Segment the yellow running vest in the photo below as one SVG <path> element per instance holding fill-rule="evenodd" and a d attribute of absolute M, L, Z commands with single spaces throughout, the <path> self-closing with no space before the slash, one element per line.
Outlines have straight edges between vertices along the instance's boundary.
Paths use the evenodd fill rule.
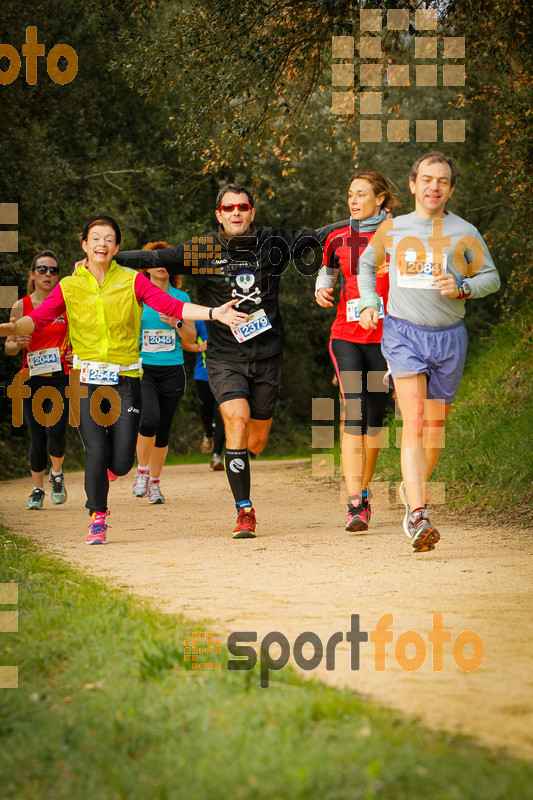
<path fill-rule="evenodd" d="M 142 312 L 142 308 L 136 300 L 134 285 L 137 272 L 119 265 L 113 260 L 101 286 L 90 272 L 83 265 L 78 268 L 76 275 L 66 277 L 61 280 L 61 287 L 66 306 L 72 350 L 80 360 L 129 365 L 136 363 L 139 359 L 139 340 Z M 143 370 L 133 370 L 122 374 L 132 377 L 140 377 Z"/>

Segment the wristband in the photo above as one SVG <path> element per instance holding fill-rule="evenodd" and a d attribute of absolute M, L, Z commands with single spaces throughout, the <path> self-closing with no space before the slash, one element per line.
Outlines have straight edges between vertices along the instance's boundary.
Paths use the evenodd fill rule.
<path fill-rule="evenodd" d="M 358 311 L 360 315 L 364 309 L 368 307 L 374 308 L 379 312 L 381 308 L 381 302 L 379 296 L 374 292 L 368 292 L 359 299 L 358 306 Z"/>
<path fill-rule="evenodd" d="M 209 320 L 213 320 L 213 310 L 215 310 L 211 307 L 209 310 Z"/>

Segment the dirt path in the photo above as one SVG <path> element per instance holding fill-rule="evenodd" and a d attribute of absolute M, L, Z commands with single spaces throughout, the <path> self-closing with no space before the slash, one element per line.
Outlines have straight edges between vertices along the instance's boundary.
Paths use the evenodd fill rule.
<path fill-rule="evenodd" d="M 234 510 L 224 473 L 212 473 L 206 465 L 166 467 L 163 486 L 168 504 L 155 506 L 131 496 L 131 477 L 121 478 L 111 487 L 109 545 L 89 548 L 84 543 L 87 523 L 81 474 L 67 475 L 69 499 L 65 506 L 53 507 L 48 497 L 41 513 L 24 509 L 30 486 L 28 479 L 0 483 L 2 522 L 15 532 L 39 541 L 44 548 L 134 593 L 152 598 L 161 609 L 197 619 L 213 619 L 216 632 L 257 631 L 259 642 L 269 631 L 280 631 L 292 642 L 302 631 L 315 631 L 325 644 L 333 632 L 350 630 L 350 614 L 360 614 L 361 630 L 372 632 L 382 615 L 393 613 L 394 643 L 386 645 L 386 670 L 376 672 L 372 642 L 362 643 L 360 670 L 351 671 L 349 643 L 337 645 L 335 671 L 325 672 L 324 663 L 312 675 L 337 685 L 348 686 L 402 711 L 419 716 L 425 724 L 471 734 L 487 746 L 506 747 L 514 756 L 533 757 L 533 677 L 531 673 L 533 536 L 523 529 L 484 527 L 481 520 L 443 515 L 442 506 L 435 515 L 443 539 L 432 553 L 414 555 L 401 528 L 401 508 L 375 506 L 371 529 L 367 534 L 343 533 L 344 512 L 338 489 L 310 476 L 308 466 L 298 462 L 260 462 L 253 463 L 253 496 L 259 522 L 257 540 L 231 540 Z M 464 630 L 476 632 L 484 642 L 484 660 L 478 669 L 464 673 L 455 664 L 451 644 L 444 644 L 443 671 L 433 671 L 430 645 L 423 665 L 416 671 L 406 671 L 396 663 L 395 644 L 402 631 L 417 631 L 426 642 L 436 611 L 443 614 L 444 628 L 451 631 L 451 643 Z M 463 653 L 469 658 L 474 649 L 468 644 Z"/>

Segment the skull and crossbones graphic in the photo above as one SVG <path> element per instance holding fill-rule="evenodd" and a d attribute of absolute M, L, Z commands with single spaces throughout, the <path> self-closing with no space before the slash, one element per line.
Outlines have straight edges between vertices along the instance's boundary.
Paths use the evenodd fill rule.
<path fill-rule="evenodd" d="M 260 291 L 257 286 L 253 291 L 249 292 L 255 281 L 255 275 L 249 270 L 242 270 L 236 277 L 236 282 L 241 292 L 239 292 L 237 288 L 232 290 L 232 298 L 239 297 L 240 299 L 235 305 L 235 307 L 239 306 L 244 300 L 249 300 L 258 305 L 261 301 Z"/>

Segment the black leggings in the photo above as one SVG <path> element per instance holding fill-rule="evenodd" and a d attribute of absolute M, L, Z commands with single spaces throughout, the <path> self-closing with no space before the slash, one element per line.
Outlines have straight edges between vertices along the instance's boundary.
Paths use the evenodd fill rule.
<path fill-rule="evenodd" d="M 29 452 L 30 468 L 33 472 L 45 471 L 49 455 L 59 458 L 64 457 L 66 444 L 66 428 L 69 416 L 68 403 L 65 397 L 65 388 L 68 384 L 68 377 L 62 370 L 47 376 L 32 376 L 27 383 L 31 392 L 30 397 L 23 399 L 23 409 L 26 422 L 30 431 L 31 441 Z M 35 417 L 32 403 L 35 393 L 42 387 L 53 387 L 58 391 L 62 399 L 63 407 L 60 419 L 53 425 L 47 426 L 45 419 L 38 421 Z M 47 398 L 42 403 L 42 409 L 36 405 L 36 411 L 38 418 L 40 409 L 44 415 L 50 413 L 53 405 L 52 400 Z M 54 406 L 54 412 L 58 405 L 57 397 Z"/>
<path fill-rule="evenodd" d="M 109 486 L 107 469 L 119 476 L 127 474 L 133 465 L 141 410 L 141 391 L 139 378 L 120 377 L 118 384 L 108 388 L 116 392 L 120 401 L 120 415 L 112 425 L 106 426 L 103 416 L 98 422 L 93 416 L 90 409 L 91 396 L 102 386 L 88 385 L 88 397 L 80 399 L 80 420 L 79 431 L 86 454 L 85 481 L 85 489 L 87 497 L 86 507 L 90 512 L 107 510 L 107 501 Z M 109 399 L 103 399 L 100 404 L 100 412 L 105 415 L 111 407 Z"/>
<path fill-rule="evenodd" d="M 387 369 L 387 363 L 381 352 L 381 345 L 377 343 L 354 343 L 333 338 L 330 342 L 330 355 L 339 383 L 339 388 L 344 404 L 346 415 L 344 432 L 353 435 L 367 434 L 371 436 L 377 435 L 382 425 L 389 397 L 389 391 L 383 383 L 383 377 Z"/>
<path fill-rule="evenodd" d="M 201 380 L 195 379 L 199 411 L 206 436 L 214 436 L 214 441 L 213 452 L 221 455 L 225 442 L 225 430 L 218 403 L 211 391 L 208 380 Z M 213 432 L 213 420 L 215 424 Z"/>
<path fill-rule="evenodd" d="M 142 404 L 142 410 L 139 433 L 146 437 L 156 436 L 155 446 L 161 448 L 168 446 L 171 426 L 178 402 L 184 393 L 186 384 L 186 375 L 184 365 L 157 366 L 145 364 L 143 368 L 143 376 L 141 382 Z"/>

